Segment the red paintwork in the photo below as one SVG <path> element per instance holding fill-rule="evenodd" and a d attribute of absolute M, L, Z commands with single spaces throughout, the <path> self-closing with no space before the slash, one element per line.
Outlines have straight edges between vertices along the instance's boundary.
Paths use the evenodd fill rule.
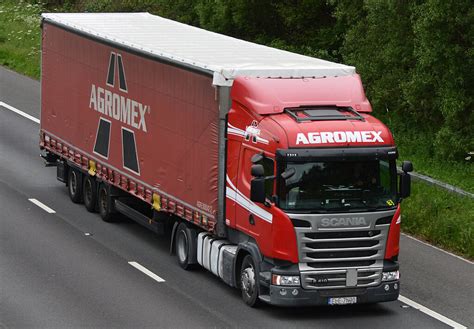
<path fill-rule="evenodd" d="M 212 231 L 217 208 L 218 120 L 218 105 L 211 77 L 181 69 L 126 52 L 61 29 L 45 22 L 43 26 L 41 95 L 42 102 L 41 122 L 42 146 L 87 168 L 89 159 L 96 160 L 98 168 L 97 176 L 149 202 L 153 193 L 160 195 L 163 201 L 162 208 L 200 224 L 200 215 L 208 213 L 209 223 L 202 226 Z M 147 133 L 89 108 L 92 84 L 150 106 L 150 112 L 146 114 Z M 134 131 L 139 162 L 140 173 L 136 174 L 123 166 L 122 153 L 121 126 Z M 110 148 L 108 160 L 92 152 L 100 116 L 112 121 Z M 119 91 L 117 67 L 115 87 L 106 85 L 109 58 L 112 51 L 122 54 L 128 92 Z"/>
<path fill-rule="evenodd" d="M 230 180 L 246 197 L 250 199 L 250 157 L 256 153 L 263 153 L 274 160 L 276 150 L 297 147 L 343 147 L 394 146 L 394 140 L 388 128 L 378 120 L 370 115 L 371 107 L 365 95 L 359 75 L 312 79 L 268 79 L 241 77 L 235 80 L 231 91 L 232 107 L 229 113 L 228 148 L 228 158 L 227 173 Z M 254 204 L 273 215 L 272 224 L 257 218 L 255 225 L 250 225 L 248 219 L 251 212 L 234 201 L 227 199 L 227 218 L 229 226 L 241 230 L 254 238 L 263 254 L 268 257 L 291 261 L 296 264 L 298 260 L 297 244 L 294 227 L 286 214 L 274 206 L 270 208 L 259 204 Z M 331 121 L 316 121 L 299 123 L 282 111 L 287 107 L 298 107 L 304 105 L 327 105 L 350 106 L 362 114 L 365 120 Z M 337 131 L 379 131 L 384 142 L 362 142 L 328 143 L 316 145 L 295 144 L 297 133 L 333 132 Z M 254 142 L 235 132 L 235 128 L 245 131 L 255 120 L 258 124 L 260 141 Z M 397 232 L 391 231 L 390 246 L 386 248 L 391 254 L 398 246 Z"/>
<path fill-rule="evenodd" d="M 301 105 L 334 105 L 343 107 L 347 106 L 351 106 L 359 112 L 363 112 L 367 113 L 372 111 L 371 105 L 366 97 L 360 77 L 357 73 L 350 76 L 319 78 L 297 79 L 270 79 L 243 77 L 235 79 L 232 89 L 232 99 L 255 112 L 261 115 L 280 113 L 287 107 L 297 107 Z"/>
<path fill-rule="evenodd" d="M 401 223 L 401 217 L 400 204 L 395 213 L 390 226 L 385 255 L 385 259 L 390 259 L 393 257 L 398 256 L 399 252 L 400 229 Z M 400 217 L 400 221 L 398 224 L 396 223 Z"/>

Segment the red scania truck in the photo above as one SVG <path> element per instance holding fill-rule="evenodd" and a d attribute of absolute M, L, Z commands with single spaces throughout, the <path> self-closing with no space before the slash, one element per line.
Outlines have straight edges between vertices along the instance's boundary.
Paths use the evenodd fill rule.
<path fill-rule="evenodd" d="M 396 167 L 397 149 L 389 129 L 373 116 L 360 79 L 352 67 L 300 55 L 232 38 L 145 13 L 92 13 L 70 14 L 42 14 L 42 53 L 40 146 L 47 165 L 57 165 L 57 179 L 66 183 L 71 201 L 83 204 L 90 212 L 98 211 L 104 221 L 113 221 L 118 212 L 159 233 L 171 235 L 171 252 L 176 254 L 179 265 L 185 269 L 201 265 L 232 286 L 241 289 L 243 300 L 252 307 L 259 301 L 286 306 L 383 302 L 397 299 L 399 292 L 399 269 L 400 201 L 410 194 L 411 163 L 405 162 L 399 174 Z"/>

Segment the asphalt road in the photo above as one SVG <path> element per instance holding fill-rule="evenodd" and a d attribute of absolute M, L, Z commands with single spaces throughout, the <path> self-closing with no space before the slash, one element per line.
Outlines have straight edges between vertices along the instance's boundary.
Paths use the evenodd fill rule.
<path fill-rule="evenodd" d="M 70 202 L 65 186 L 55 179 L 55 168 L 45 168 L 38 149 L 38 124 L 0 106 L 0 327 L 180 327 L 235 327 L 272 328 L 307 327 L 330 328 L 350 327 L 373 328 L 446 328 L 447 324 L 399 301 L 374 305 L 285 309 L 267 306 L 256 309 L 247 308 L 241 301 L 239 293 L 205 270 L 185 271 L 178 266 L 174 257 L 169 255 L 169 239 L 159 237 L 139 225 L 127 220 L 112 224 L 102 222 L 98 215 L 87 212 L 84 207 Z M 402 295 L 456 322 L 469 327 L 474 326 L 474 264 L 462 260 L 406 237 L 402 237 L 401 246 Z M 0 67 L 0 100 L 39 119 L 39 83 Z M 159 283 L 131 266 L 130 261 L 137 262 L 165 280 Z M 53 209 L 56 213 L 49 213 L 31 202 L 32 197 Z"/>

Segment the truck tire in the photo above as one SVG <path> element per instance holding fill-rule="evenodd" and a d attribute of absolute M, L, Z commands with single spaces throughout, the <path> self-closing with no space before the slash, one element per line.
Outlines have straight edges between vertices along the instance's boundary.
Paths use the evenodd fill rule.
<path fill-rule="evenodd" d="M 110 190 L 108 186 L 106 184 L 102 183 L 99 187 L 98 192 L 98 201 L 97 199 L 99 213 L 102 219 L 106 222 L 115 222 L 114 217 L 112 205 L 113 200 L 110 196 Z"/>
<path fill-rule="evenodd" d="M 240 279 L 239 279 L 242 296 L 243 301 L 249 306 L 254 307 L 258 306 L 259 301 L 258 294 L 259 296 L 258 281 L 258 276 L 256 268 L 255 263 L 251 255 L 246 255 L 242 262 L 240 273 Z"/>
<path fill-rule="evenodd" d="M 89 212 L 95 212 L 97 207 L 97 186 L 95 178 L 92 176 L 86 175 L 83 180 L 83 198 L 84 204 L 86 208 Z"/>
<path fill-rule="evenodd" d="M 75 169 L 71 168 L 69 168 L 68 179 L 68 190 L 69 196 L 72 202 L 75 203 L 80 203 L 83 201 L 82 196 L 83 198 L 82 185 L 82 173 L 79 171 Z"/>
<path fill-rule="evenodd" d="M 180 223 L 177 228 L 176 232 L 175 241 L 175 250 L 178 262 L 178 263 L 183 269 L 188 270 L 195 268 L 195 264 L 197 263 L 197 233 L 195 229 L 189 227 L 184 223 Z"/>

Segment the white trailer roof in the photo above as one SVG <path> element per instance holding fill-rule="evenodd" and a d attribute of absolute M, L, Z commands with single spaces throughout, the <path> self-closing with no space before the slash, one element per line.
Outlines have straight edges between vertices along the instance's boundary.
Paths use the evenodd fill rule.
<path fill-rule="evenodd" d="M 122 46 L 159 58 L 213 74 L 213 85 L 230 86 L 234 78 L 238 76 L 248 76 L 282 78 L 338 76 L 350 75 L 356 72 L 354 67 L 331 62 L 269 47 L 245 41 L 212 32 L 146 13 L 46 13 L 42 15 L 43 20 Z"/>

